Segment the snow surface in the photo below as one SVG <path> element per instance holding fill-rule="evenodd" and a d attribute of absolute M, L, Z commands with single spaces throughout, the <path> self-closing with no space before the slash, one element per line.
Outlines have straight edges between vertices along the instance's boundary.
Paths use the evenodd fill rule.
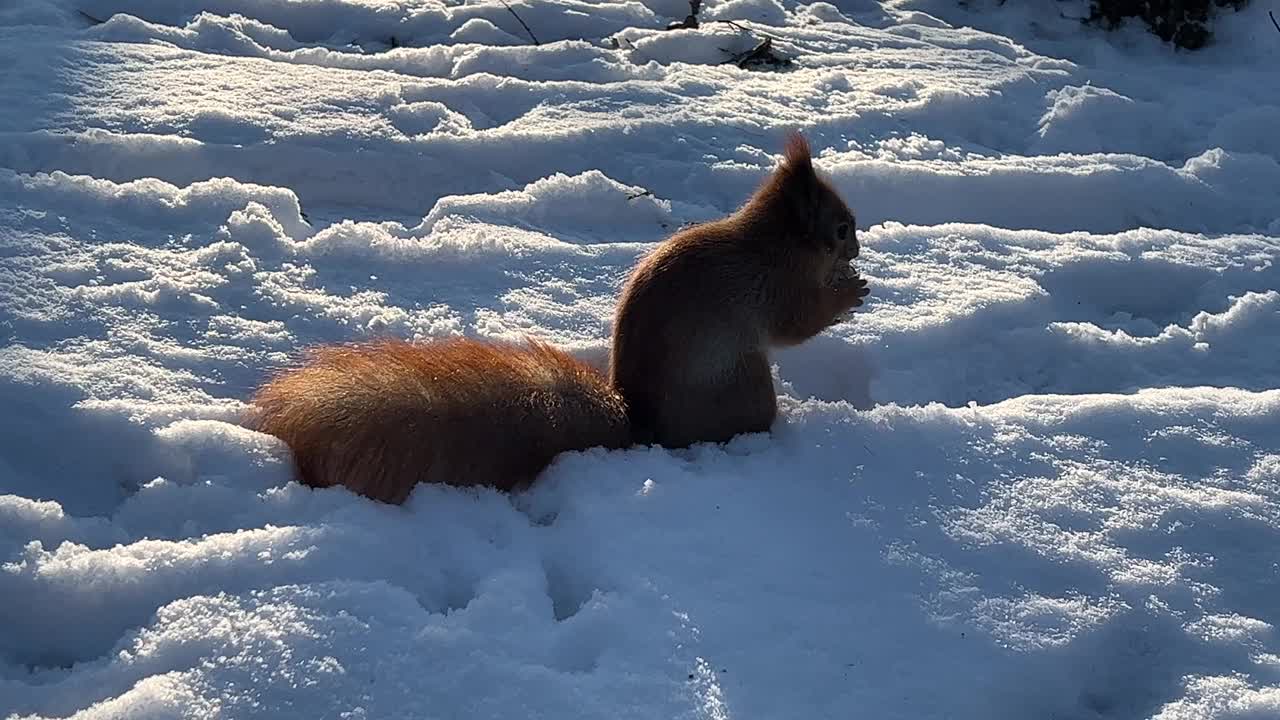
<path fill-rule="evenodd" d="M 1081 3 L 928 0 L 705 0 L 700 30 L 661 30 L 688 13 L 683 0 L 508 0 L 540 44 L 495 0 L 7 0 L 0 3 L 0 646 L 0 718 L 846 718 L 1254 720 L 1280 717 L 1280 82 L 1280 42 L 1261 2 L 1219 21 L 1215 47 L 1179 53 L 1134 26 L 1110 34 L 1078 26 Z M 674 228 L 732 211 L 775 160 L 785 129 L 803 129 L 860 219 L 869 302 L 844 324 L 777 357 L 782 416 L 773 433 L 675 453 L 649 448 L 564 454 L 525 495 L 422 486 L 402 508 L 296 485 L 279 443 L 234 424 L 252 387 L 307 343 L 377 334 L 542 336 L 602 363 L 616 291 L 629 266 Z M 722 64 L 767 34 L 795 64 L 782 72 Z"/>

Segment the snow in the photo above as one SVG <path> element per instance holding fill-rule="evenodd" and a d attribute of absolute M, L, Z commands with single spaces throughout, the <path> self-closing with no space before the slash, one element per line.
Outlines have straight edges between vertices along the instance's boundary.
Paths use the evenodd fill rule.
<path fill-rule="evenodd" d="M 1077 24 L 1084 4 L 932 0 L 706 0 L 699 29 L 662 30 L 689 12 L 682 0 L 476 0 L 27 0 L 0 4 L 0 438 L 0 718 L 798 718 L 1255 720 L 1280 716 L 1280 174 L 1278 39 L 1261 3 L 1218 19 L 1215 46 L 1179 53 L 1133 25 L 1109 34 Z M 776 357 L 781 416 L 772 433 L 676 452 L 644 447 L 563 454 L 525 494 L 421 486 L 403 507 L 296 484 L 280 444 L 236 424 L 248 393 L 307 344 L 373 335 L 543 337 L 601 365 L 619 283 L 636 260 L 677 227 L 732 211 L 776 160 L 785 129 L 800 128 L 857 215 L 871 297 L 848 321 Z M 749 70 L 723 62 L 768 34 L 791 68 Z"/>

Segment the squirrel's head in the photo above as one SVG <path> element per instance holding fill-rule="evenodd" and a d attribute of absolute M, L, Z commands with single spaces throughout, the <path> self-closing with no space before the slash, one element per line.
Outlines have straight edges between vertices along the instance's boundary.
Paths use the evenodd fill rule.
<path fill-rule="evenodd" d="M 828 180 L 818 174 L 813 165 L 808 142 L 797 132 L 791 132 L 787 138 L 783 160 L 766 181 L 753 199 L 776 222 L 783 228 L 783 242 L 820 252 L 829 263 L 848 262 L 859 255 L 860 247 L 857 238 L 855 216 Z"/>

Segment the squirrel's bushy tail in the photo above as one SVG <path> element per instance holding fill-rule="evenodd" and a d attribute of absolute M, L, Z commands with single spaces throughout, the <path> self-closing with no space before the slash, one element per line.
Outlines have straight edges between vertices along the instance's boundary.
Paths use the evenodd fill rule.
<path fill-rule="evenodd" d="M 266 382 L 254 395 L 245 425 L 280 438 L 290 448 L 301 482 L 314 487 L 341 485 L 374 499 L 397 504 L 404 501 L 418 482 L 510 490 L 527 484 L 561 452 L 598 447 L 617 449 L 631 444 L 625 403 L 601 374 L 562 350 L 534 340 L 524 344 L 454 338 L 421 343 L 390 339 L 310 349 L 304 362 Z"/>

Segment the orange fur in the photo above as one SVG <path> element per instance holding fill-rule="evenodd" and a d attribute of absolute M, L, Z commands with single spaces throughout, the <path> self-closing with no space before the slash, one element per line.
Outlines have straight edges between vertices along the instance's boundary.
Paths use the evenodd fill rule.
<path fill-rule="evenodd" d="M 626 282 L 616 314 L 610 360 L 610 382 L 626 401 L 635 438 L 669 447 L 684 447 L 697 442 L 723 442 L 740 433 L 769 431 L 777 414 L 768 353 L 771 347 L 800 343 L 825 329 L 867 296 L 866 282 L 845 267 L 859 253 L 854 216 L 831 185 L 814 171 L 807 142 L 797 133 L 788 136 L 783 160 L 742 207 L 728 217 L 678 231 L 638 264 Z"/>
<path fill-rule="evenodd" d="M 631 442 L 624 404 L 599 372 L 548 344 L 531 342 L 526 346 L 459 338 L 420 343 L 392 339 L 313 348 L 303 364 L 270 380 L 256 392 L 246 425 L 281 439 L 289 446 L 302 483 L 315 487 L 342 486 L 385 503 L 402 503 L 419 482 L 464 486 L 484 485 L 508 491 L 528 484 L 560 452 L 599 446 L 615 449 Z"/>

